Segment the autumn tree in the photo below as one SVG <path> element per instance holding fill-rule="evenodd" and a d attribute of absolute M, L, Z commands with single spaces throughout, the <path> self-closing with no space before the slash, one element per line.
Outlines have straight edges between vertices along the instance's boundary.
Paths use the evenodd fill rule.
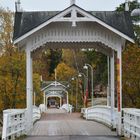
<path fill-rule="evenodd" d="M 1 53 L 3 53 L 4 52 L 9 54 L 10 55 L 12 50 L 13 50 L 12 38 L 13 30 L 13 22 L 14 14 L 9 10 L 7 10 L 0 8 L 0 43 Z"/>
<path fill-rule="evenodd" d="M 43 94 L 40 90 L 41 84 L 40 79 L 40 75 L 38 73 L 34 73 L 33 76 L 33 90 L 35 91 L 33 91 L 35 95 L 35 105 L 38 106 L 41 104 L 42 104 L 43 98 Z M 33 98 L 33 100 L 34 100 L 34 99 Z"/>
<path fill-rule="evenodd" d="M 57 75 L 57 79 L 60 81 L 67 81 L 72 77 L 73 77 L 74 74 L 75 76 L 75 69 L 69 66 L 63 62 L 61 62 L 61 63 L 57 65 L 56 71 Z"/>
<path fill-rule="evenodd" d="M 126 43 L 126 47 L 124 51 L 123 49 L 123 58 L 122 65 L 123 75 L 122 79 L 123 83 L 122 87 L 123 91 L 123 106 L 126 107 L 140 107 L 140 75 L 139 77 L 140 69 L 139 65 L 140 61 L 140 47 L 139 49 L 140 41 L 140 26 L 135 24 L 134 23 L 135 40 L 135 44 L 132 44 L 128 42 Z M 134 9 L 138 8 L 138 7 L 140 4 L 137 0 L 132 0 L 134 1 L 129 2 L 129 12 L 131 13 Z M 125 3 L 122 3 L 116 10 L 119 12 L 124 11 L 125 11 Z M 135 22 L 140 21 L 140 16 L 134 16 L 136 17 L 132 17 L 133 22 Z"/>
<path fill-rule="evenodd" d="M 135 44 L 128 44 L 124 52 L 123 53 L 123 103 L 125 107 L 136 107 L 140 108 L 140 64 L 140 48 Z"/>
<path fill-rule="evenodd" d="M 63 61 L 64 62 L 71 67 L 72 67 L 78 71 L 82 71 L 83 68 L 80 66 L 83 66 L 85 64 L 86 60 L 86 56 L 84 52 L 82 51 L 80 50 L 82 49 L 63 49 L 62 59 Z"/>
<path fill-rule="evenodd" d="M 107 56 L 101 53 L 94 50 L 89 50 L 91 51 L 85 51 L 85 52 L 87 59 L 87 63 L 91 64 L 93 68 L 94 72 L 94 85 L 101 84 L 103 84 L 105 87 L 107 84 Z"/>
<path fill-rule="evenodd" d="M 54 70 L 61 61 L 62 54 L 62 50 L 60 49 L 50 49 L 43 47 L 45 48 L 39 49 L 33 53 L 34 66 L 33 65 L 34 69 L 33 67 L 34 72 L 39 74 L 42 75 L 43 79 L 44 80 L 48 80 L 46 81 L 53 79 L 54 77 Z"/>
<path fill-rule="evenodd" d="M 0 111 L 11 108 L 25 108 L 26 106 L 26 67 L 26 63 L 25 58 L 26 60 L 25 53 L 23 52 L 19 52 L 17 48 L 13 45 L 12 39 L 13 29 L 13 14 L 11 11 L 0 8 L 0 45 L 1 49 L 0 58 Z M 40 76 L 37 75 L 39 74 L 34 74 L 34 84 L 35 90 L 37 93 L 37 104 L 42 103 L 42 99 L 39 92 L 40 90 Z"/>

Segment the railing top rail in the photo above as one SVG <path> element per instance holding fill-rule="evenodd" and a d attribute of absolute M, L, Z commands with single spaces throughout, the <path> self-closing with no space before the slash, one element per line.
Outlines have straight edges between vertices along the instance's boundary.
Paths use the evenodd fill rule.
<path fill-rule="evenodd" d="M 15 115 L 23 113 L 25 113 L 26 109 L 6 109 L 8 110 L 4 110 L 3 113 L 6 114 L 11 115 Z"/>
<path fill-rule="evenodd" d="M 97 108 L 106 109 L 111 109 L 111 107 L 109 106 L 101 105 L 98 105 L 90 107 L 87 108 L 88 110 Z M 116 108 L 115 109 L 116 111 Z"/>
<path fill-rule="evenodd" d="M 125 108 L 122 110 L 126 113 L 133 115 L 140 116 L 140 109 L 132 108 Z"/>

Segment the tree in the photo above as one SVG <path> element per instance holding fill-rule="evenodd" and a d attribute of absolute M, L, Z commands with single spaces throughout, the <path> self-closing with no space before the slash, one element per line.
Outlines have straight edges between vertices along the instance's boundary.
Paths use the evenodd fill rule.
<path fill-rule="evenodd" d="M 136 44 L 132 45 L 133 44 L 128 44 L 124 52 L 123 53 L 123 103 L 125 107 L 140 107 L 140 64 L 140 49 Z"/>
<path fill-rule="evenodd" d="M 57 66 L 61 60 L 62 54 L 62 50 L 60 49 L 50 49 L 43 47 L 45 48 L 43 48 L 39 50 L 34 52 L 33 54 L 34 66 L 33 65 L 34 69 L 33 67 L 34 72 L 39 74 L 42 75 L 43 79 L 43 80 L 47 80 L 47 81 L 52 79 L 54 74 L 54 70 Z"/>
<path fill-rule="evenodd" d="M 7 9 L 7 10 L 0 8 L 0 43 L 1 53 L 6 52 L 4 53 L 9 53 L 9 56 L 12 50 L 13 50 L 11 46 L 13 46 L 12 42 L 13 26 L 13 20 L 14 16 L 12 12 L 11 11 Z"/>
<path fill-rule="evenodd" d="M 73 49 L 75 50 L 69 49 L 63 49 L 62 59 L 63 61 L 64 62 L 71 67 L 72 67 L 78 71 L 82 71 L 83 68 L 80 66 L 83 66 L 85 64 L 86 60 L 86 55 L 84 54 L 85 53 L 80 50 L 82 49 Z"/>
<path fill-rule="evenodd" d="M 17 48 L 13 45 L 12 41 L 13 27 L 13 14 L 11 11 L 3 9 L 0 9 L 0 45 L 1 49 L 0 60 L 0 112 L 2 112 L 2 110 L 12 108 L 25 108 L 26 106 L 26 73 L 25 63 L 26 65 L 25 57 L 25 53 L 23 52 L 19 52 Z M 40 77 L 38 74 L 34 74 L 34 83 L 35 91 L 37 91 L 37 104 L 41 103 L 42 97 L 43 96 L 38 97 L 39 94 L 40 96 Z"/>
<path fill-rule="evenodd" d="M 140 16 L 134 16 L 132 17 L 131 15 L 132 20 L 134 23 L 139 22 L 139 24 L 134 24 L 133 27 L 134 25 L 135 37 L 136 42 L 140 45 Z M 129 13 L 131 14 L 132 11 L 137 8 L 140 7 L 140 2 L 139 4 L 138 0 L 134 0 L 130 2 L 129 3 Z M 123 3 L 119 5 L 120 6 L 116 8 L 116 11 L 120 12 L 125 11 L 125 3 Z"/>
<path fill-rule="evenodd" d="M 74 74 L 75 76 L 75 69 L 73 69 L 73 68 L 68 66 L 68 65 L 63 62 L 61 62 L 61 63 L 57 65 L 56 71 L 58 76 L 57 79 L 63 81 L 67 81 L 72 77 L 73 77 Z"/>
<path fill-rule="evenodd" d="M 94 85 L 102 83 L 100 84 L 103 84 L 105 87 L 107 84 L 107 56 L 106 56 L 103 54 L 94 50 L 90 50 L 92 51 L 86 51 L 85 53 L 87 58 L 87 62 L 92 65 L 92 66 L 94 70 Z"/>
<path fill-rule="evenodd" d="M 3 54 L 0 58 L 0 93 L 3 104 L 3 109 L 12 108 L 25 107 L 25 90 L 26 92 L 25 83 L 25 57 L 23 54 L 16 51 L 13 51 L 11 55 Z"/>
<path fill-rule="evenodd" d="M 40 87 L 41 89 L 40 75 L 38 73 L 34 73 L 33 76 L 33 87 L 34 91 L 32 91 L 36 93 L 35 94 L 36 98 L 35 96 L 35 102 L 38 107 L 41 103 L 42 105 L 43 97 L 43 92 L 42 94 Z"/>
<path fill-rule="evenodd" d="M 126 48 L 123 52 L 123 62 L 122 60 L 123 75 L 122 79 L 123 83 L 122 87 L 123 91 L 123 106 L 126 107 L 140 107 L 140 75 L 139 77 L 140 69 L 139 65 L 140 61 L 140 50 L 139 46 L 140 42 L 140 26 L 134 24 L 134 29 L 136 37 L 135 39 L 136 41 L 135 45 L 128 42 L 126 44 Z M 130 2 L 129 3 L 130 13 L 140 5 L 140 3 L 136 0 L 134 0 Z M 125 11 L 125 2 L 118 7 L 117 8 L 116 10 L 120 12 L 123 11 Z M 138 16 L 134 16 L 136 17 L 132 17 L 134 23 L 135 22 L 140 21 L 140 17 Z"/>

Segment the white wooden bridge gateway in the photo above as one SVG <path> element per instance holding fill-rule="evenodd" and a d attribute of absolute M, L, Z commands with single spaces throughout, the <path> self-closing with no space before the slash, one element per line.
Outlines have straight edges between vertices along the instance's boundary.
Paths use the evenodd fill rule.
<path fill-rule="evenodd" d="M 137 140 L 140 140 L 140 110 L 132 108 L 122 108 L 122 52 L 126 41 L 134 42 L 134 36 L 131 19 L 129 13 L 130 12 L 109 12 L 111 11 L 103 12 L 87 11 L 77 6 L 74 0 L 71 0 L 71 5 L 62 11 L 28 12 L 22 11 L 19 4 L 17 2 L 17 10 L 15 15 L 14 38 L 13 36 L 14 44 L 21 50 L 26 50 L 26 85 L 27 105 L 27 109 L 11 109 L 3 111 L 3 129 L 2 140 L 13 139 L 22 135 L 28 135 L 27 140 L 34 139 L 46 139 L 50 140 L 63 139 L 78 139 L 93 139 L 112 140 L 119 139 L 119 136 L 124 135 L 129 138 Z M 44 89 L 45 93 L 44 103 L 41 107 L 41 110 L 32 103 L 33 88 L 32 73 L 32 53 L 44 47 L 51 48 L 69 48 L 73 49 L 80 48 L 92 48 L 108 56 L 110 65 L 110 87 L 108 91 L 108 104 L 105 106 L 94 106 L 87 108 L 82 108 L 81 113 L 84 119 L 80 118 L 79 114 L 60 112 L 56 110 L 51 111 L 46 109 L 46 98 L 50 96 L 59 96 L 60 100 L 66 93 L 67 99 L 67 105 L 68 103 L 68 93 L 66 89 L 58 83 L 50 85 L 50 86 Z M 117 73 L 115 73 L 115 66 L 114 61 L 117 61 Z M 117 76 L 117 84 L 115 84 L 115 76 Z M 117 89 L 117 98 L 115 95 L 115 89 Z M 115 104 L 115 96 L 117 99 L 117 104 Z M 111 129 L 107 127 L 105 125 L 109 126 Z M 112 128 L 115 132 L 111 131 Z"/>

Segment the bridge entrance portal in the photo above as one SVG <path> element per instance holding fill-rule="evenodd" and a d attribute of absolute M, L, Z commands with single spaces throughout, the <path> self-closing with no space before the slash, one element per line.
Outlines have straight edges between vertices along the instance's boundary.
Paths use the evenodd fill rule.
<path fill-rule="evenodd" d="M 98 12 L 90 11 L 88 12 L 74 4 L 71 5 L 71 6 L 60 12 L 56 11 L 48 12 L 49 11 L 43 12 L 16 12 L 15 17 L 14 42 L 20 50 L 26 50 L 26 85 L 27 103 L 28 125 L 29 130 L 32 126 L 32 95 L 33 91 L 32 68 L 32 53 L 43 47 L 52 48 L 67 48 L 74 49 L 79 48 L 81 49 L 86 48 L 84 49 L 92 48 L 107 55 L 109 57 L 110 71 L 110 89 L 111 103 L 109 104 L 111 107 L 111 113 L 110 111 L 112 124 L 114 127 L 114 117 L 115 85 L 117 90 L 117 110 L 119 118 L 117 124 L 117 129 L 120 135 L 121 131 L 121 122 L 122 100 L 122 51 L 125 46 L 126 39 L 131 42 L 134 42 L 131 28 L 132 26 L 128 14 L 124 13 L 108 12 Z M 58 94 L 54 91 L 45 89 L 45 96 L 49 95 L 50 93 L 54 92 L 54 94 Z M 115 73 L 115 62 L 117 62 L 117 73 Z M 67 93 L 64 88 L 59 94 Z M 115 75 L 117 78 L 116 85 L 115 83 Z M 68 102 L 68 96 L 67 98 L 67 104 Z"/>

